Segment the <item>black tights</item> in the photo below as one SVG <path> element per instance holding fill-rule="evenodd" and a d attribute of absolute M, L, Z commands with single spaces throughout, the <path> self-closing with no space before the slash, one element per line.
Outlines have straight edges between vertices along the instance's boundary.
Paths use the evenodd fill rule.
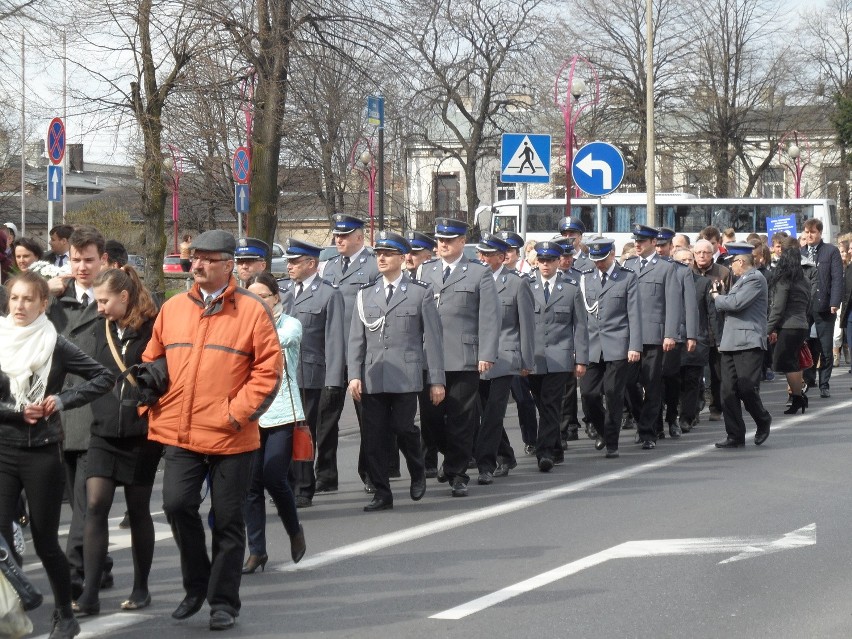
<path fill-rule="evenodd" d="M 103 477 L 90 477 L 86 481 L 87 507 L 84 536 L 84 563 L 85 585 L 84 590 L 78 601 L 82 607 L 94 605 L 98 600 L 98 594 L 108 547 L 108 517 L 117 487 L 114 479 Z M 150 500 L 153 486 L 139 485 L 124 486 L 126 504 L 130 523 L 132 551 L 134 567 L 134 584 L 130 599 L 141 602 L 148 594 L 148 579 L 152 563 L 155 539 L 153 522 L 150 512 Z"/>

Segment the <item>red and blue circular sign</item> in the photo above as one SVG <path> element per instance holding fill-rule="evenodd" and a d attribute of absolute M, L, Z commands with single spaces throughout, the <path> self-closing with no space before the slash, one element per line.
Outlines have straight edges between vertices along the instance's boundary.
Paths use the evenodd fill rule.
<path fill-rule="evenodd" d="M 250 154 L 248 148 L 241 146 L 236 149 L 233 158 L 232 167 L 234 180 L 239 184 L 248 184 L 250 177 Z"/>
<path fill-rule="evenodd" d="M 48 133 L 48 154 L 51 162 L 56 165 L 60 164 L 64 158 L 65 150 L 65 127 L 62 119 L 57 117 L 50 122 Z"/>

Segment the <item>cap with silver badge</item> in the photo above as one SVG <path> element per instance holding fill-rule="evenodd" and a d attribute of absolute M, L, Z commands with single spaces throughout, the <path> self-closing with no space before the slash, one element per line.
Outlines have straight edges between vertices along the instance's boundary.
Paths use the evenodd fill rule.
<path fill-rule="evenodd" d="M 269 253 L 269 247 L 267 243 L 256 238 L 240 238 L 237 243 L 235 258 L 236 261 L 244 261 L 265 260 Z"/>

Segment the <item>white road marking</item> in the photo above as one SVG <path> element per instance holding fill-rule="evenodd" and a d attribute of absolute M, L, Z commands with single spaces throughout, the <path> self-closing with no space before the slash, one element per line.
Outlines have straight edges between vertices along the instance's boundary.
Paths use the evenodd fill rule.
<path fill-rule="evenodd" d="M 91 639 L 104 636 L 111 632 L 138 624 L 151 619 L 151 616 L 137 613 L 127 612 L 123 612 L 109 615 L 102 615 L 81 622 L 81 633 L 77 635 L 77 639 Z M 48 639 L 49 635 L 45 634 L 37 637 L 34 639 Z"/>
<path fill-rule="evenodd" d="M 571 575 L 614 559 L 686 555 L 701 555 L 721 553 L 740 553 L 730 559 L 719 562 L 723 564 L 750 557 L 763 556 L 770 553 L 809 546 L 816 544 L 816 524 L 813 523 L 778 538 L 768 537 L 754 537 L 740 538 L 730 537 L 629 541 L 569 563 L 448 610 L 432 615 L 430 619 L 458 620 Z"/>
<path fill-rule="evenodd" d="M 314 569 L 460 527 L 501 516 L 562 497 L 659 469 L 713 452 L 727 459 L 737 456 L 737 451 L 720 451 L 710 444 L 624 469 L 603 474 L 527 495 L 498 504 L 481 508 L 347 545 L 332 549 L 304 559 L 298 564 L 284 564 L 275 570 L 286 573 Z M 852 407 L 851 400 L 811 412 L 808 418 L 809 423 L 827 414 Z M 793 417 L 778 425 L 773 424 L 772 431 L 776 433 L 801 423 Z"/>

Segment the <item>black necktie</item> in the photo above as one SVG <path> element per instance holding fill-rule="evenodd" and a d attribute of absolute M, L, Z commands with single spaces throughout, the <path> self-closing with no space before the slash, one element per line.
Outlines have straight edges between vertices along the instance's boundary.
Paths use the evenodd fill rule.
<path fill-rule="evenodd" d="M 89 297 L 87 293 L 83 293 L 81 297 L 81 303 L 83 307 L 87 307 L 89 304 Z"/>
<path fill-rule="evenodd" d="M 300 282 L 298 288 L 296 295 L 296 299 L 297 298 L 301 296 L 303 292 L 304 286 L 302 282 Z"/>
<path fill-rule="evenodd" d="M 603 287 L 606 283 L 607 279 L 607 274 L 605 271 L 601 276 L 601 285 L 602 289 Z"/>
<path fill-rule="evenodd" d="M 450 266 L 446 266 L 443 273 L 443 282 L 447 282 L 446 281 L 450 275 L 451 270 Z"/>
<path fill-rule="evenodd" d="M 545 282 L 544 287 L 544 291 L 545 303 L 549 302 L 550 295 L 550 291 L 549 282 Z"/>
<path fill-rule="evenodd" d="M 646 258 L 642 258 L 640 262 L 640 272 L 644 269 L 647 264 L 647 260 L 648 261 Z"/>
<path fill-rule="evenodd" d="M 389 304 L 393 294 L 394 286 L 390 283 L 387 288 L 388 290 L 386 300 L 386 304 Z"/>
<path fill-rule="evenodd" d="M 65 255 L 63 254 L 58 257 L 58 261 L 57 265 L 58 267 L 62 267 L 64 265 Z"/>
<path fill-rule="evenodd" d="M 350 258 L 346 256 L 345 255 L 342 259 L 342 274 L 346 273 L 349 267 L 350 263 Z"/>

